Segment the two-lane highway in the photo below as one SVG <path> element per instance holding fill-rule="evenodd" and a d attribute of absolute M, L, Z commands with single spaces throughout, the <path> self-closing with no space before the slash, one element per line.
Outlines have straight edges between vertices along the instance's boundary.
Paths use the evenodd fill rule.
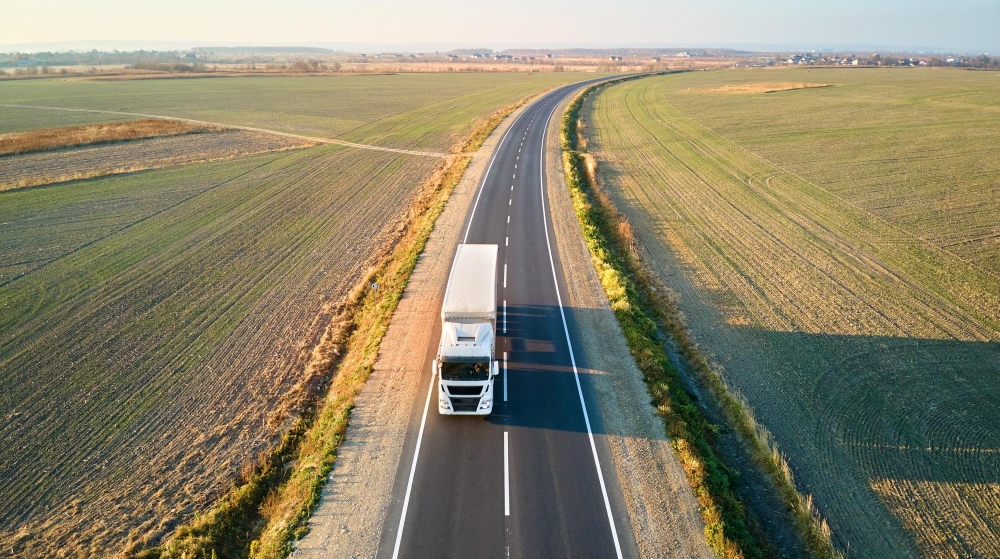
<path fill-rule="evenodd" d="M 610 453 L 600 427 L 599 411 L 578 372 L 574 345 L 579 338 L 573 327 L 572 310 L 562 307 L 565 288 L 549 218 L 545 181 L 545 138 L 555 107 L 582 84 L 575 84 L 552 91 L 528 106 L 509 128 L 497 148 L 467 220 L 463 242 L 499 245 L 498 330 L 497 354 L 502 360 L 501 374 L 496 380 L 494 414 L 486 417 L 439 416 L 436 409 L 436 379 L 431 378 L 430 363 L 436 347 L 428 348 L 420 401 L 415 403 L 414 418 L 396 477 L 394 498 L 379 543 L 378 558 L 499 557 L 638 557 L 638 553 Z"/>

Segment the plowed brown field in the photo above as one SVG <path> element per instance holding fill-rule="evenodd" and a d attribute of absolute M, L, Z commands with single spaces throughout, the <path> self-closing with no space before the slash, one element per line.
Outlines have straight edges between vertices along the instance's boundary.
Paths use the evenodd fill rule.
<path fill-rule="evenodd" d="M 332 145 L 180 166 L 216 153 L 227 157 L 288 146 L 289 139 L 239 130 L 7 157 L 2 172 L 45 176 L 145 161 L 168 161 L 172 167 L 0 192 L 0 550 L 28 557 L 113 556 L 135 544 L 156 544 L 178 524 L 207 509 L 287 428 L 303 388 L 305 362 L 330 318 L 332 304 L 358 282 L 370 256 L 392 236 L 422 184 L 439 162 L 437 158 Z M 84 84 L 46 80 L 39 84 L 0 83 L 0 101 L 178 116 L 405 148 L 447 150 L 482 118 L 524 96 L 578 77 L 568 74 L 543 76 L 433 76 L 178 80 Z M 113 114 L 4 107 L 0 112 L 0 130 L 9 131 L 117 119 Z"/>

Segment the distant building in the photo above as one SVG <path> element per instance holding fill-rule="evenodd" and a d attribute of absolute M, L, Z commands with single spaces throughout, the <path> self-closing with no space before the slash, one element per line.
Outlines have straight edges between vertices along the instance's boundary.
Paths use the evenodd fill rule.
<path fill-rule="evenodd" d="M 653 57 L 652 56 L 651 61 L 657 63 L 661 62 L 661 57 Z"/>
<path fill-rule="evenodd" d="M 550 53 L 548 53 L 547 55 L 546 53 L 546 58 L 550 59 L 554 58 L 554 55 Z"/>

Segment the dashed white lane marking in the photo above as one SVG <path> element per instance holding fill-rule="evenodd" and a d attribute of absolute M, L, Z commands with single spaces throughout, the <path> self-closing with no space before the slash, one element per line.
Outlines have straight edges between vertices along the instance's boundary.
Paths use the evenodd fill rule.
<path fill-rule="evenodd" d="M 508 225 L 510 222 L 510 215 L 508 215 L 507 220 Z"/>
<path fill-rule="evenodd" d="M 504 430 L 504 502 L 505 516 L 510 516 L 509 480 L 509 456 L 508 432 Z"/>
<path fill-rule="evenodd" d="M 571 339 L 569 332 L 561 297 L 548 230 L 545 203 L 546 198 L 544 172 L 545 141 L 543 140 L 540 149 L 540 158 L 539 173 L 542 208 L 543 226 L 557 299 L 572 366 L 575 381 L 596 469 L 609 523 L 617 558 L 622 559 L 623 556 L 613 516 L 601 466 L 599 459 L 579 376 Z M 551 111 L 542 134 L 544 139 L 551 117 Z"/>
<path fill-rule="evenodd" d="M 435 374 L 433 373 L 430 381 L 417 439 L 401 512 L 392 558 L 398 559 L 405 522 L 406 514 L 412 490 L 422 439 L 424 433 L 429 406 L 434 387 L 433 379 Z M 516 127 L 517 122 L 524 116 L 522 112 L 506 131 L 495 149 L 493 156 L 485 173 L 470 216 L 465 234 L 463 238 L 463 243 L 467 242 L 468 237 L 479 200 L 493 164 L 500 151 L 509 132 Z M 506 333 L 506 299 L 503 304 L 503 332 Z"/>
<path fill-rule="evenodd" d="M 508 362 L 508 355 L 506 351 L 503 354 L 503 383 L 504 387 L 503 400 L 505 403 L 508 399 L 508 382 L 507 378 Z"/>
<path fill-rule="evenodd" d="M 523 112 L 510 126 L 501 138 L 496 148 L 481 182 L 478 193 L 468 221 L 466 231 L 463 239 L 463 243 L 467 242 L 469 234 L 478 205 L 480 199 L 491 170 L 497 156 L 501 151 L 507 136 L 516 126 L 518 121 L 524 116 Z M 408 486 L 407 492 L 410 491 Z M 523 141 L 520 143 L 523 145 Z"/>
<path fill-rule="evenodd" d="M 505 246 L 509 246 L 509 237 L 505 237 Z"/>
<path fill-rule="evenodd" d="M 504 267 L 503 286 L 505 288 L 506 288 L 507 280 L 507 264 L 505 261 Z"/>

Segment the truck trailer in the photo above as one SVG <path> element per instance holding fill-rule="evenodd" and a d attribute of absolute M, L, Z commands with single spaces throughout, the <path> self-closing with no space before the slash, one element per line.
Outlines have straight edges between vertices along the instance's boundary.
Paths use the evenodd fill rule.
<path fill-rule="evenodd" d="M 496 294 L 498 245 L 460 244 L 455 255 L 446 290 L 441 314 L 442 324 L 441 339 L 436 358 L 432 364 L 432 374 L 438 377 L 439 413 L 449 415 L 489 415 L 493 408 L 493 380 L 500 370 L 495 355 Z"/>

